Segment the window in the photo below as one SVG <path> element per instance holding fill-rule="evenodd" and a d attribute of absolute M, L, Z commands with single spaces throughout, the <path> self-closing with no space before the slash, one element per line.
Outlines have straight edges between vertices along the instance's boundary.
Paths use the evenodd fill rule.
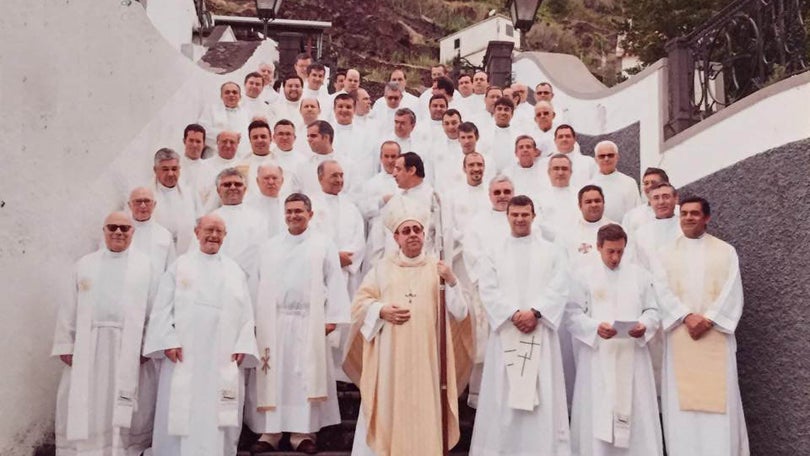
<path fill-rule="evenodd" d="M 459 49 L 460 47 L 460 38 L 456 38 L 454 41 L 454 49 Z"/>
<path fill-rule="evenodd" d="M 505 31 L 507 36 L 512 37 L 514 36 L 514 30 L 513 25 L 507 23 Z"/>

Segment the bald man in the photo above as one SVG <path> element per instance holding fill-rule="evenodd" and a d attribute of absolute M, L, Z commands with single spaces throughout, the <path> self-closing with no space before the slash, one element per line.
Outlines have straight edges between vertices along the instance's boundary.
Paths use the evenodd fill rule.
<path fill-rule="evenodd" d="M 102 226 L 104 245 L 98 250 L 83 257 L 76 263 L 73 290 L 74 299 L 65 299 L 59 310 L 51 355 L 56 356 L 65 364 L 58 389 L 55 427 L 57 454 L 111 454 L 115 452 L 138 454 L 149 446 L 149 427 L 144 428 L 143 423 L 151 423 L 150 415 L 154 409 L 154 404 L 142 403 L 138 398 L 141 366 L 141 340 L 150 302 L 153 276 L 149 257 L 130 247 L 135 229 L 132 219 L 125 212 L 113 212 L 106 217 Z"/>
<path fill-rule="evenodd" d="M 171 233 L 164 227 L 152 219 L 152 215 L 157 203 L 155 199 L 153 190 L 147 187 L 137 187 L 131 191 L 127 205 L 131 214 L 135 231 L 132 237 L 132 247 L 149 256 L 152 266 L 154 277 L 159 278 L 169 265 L 175 260 L 176 252 Z"/>

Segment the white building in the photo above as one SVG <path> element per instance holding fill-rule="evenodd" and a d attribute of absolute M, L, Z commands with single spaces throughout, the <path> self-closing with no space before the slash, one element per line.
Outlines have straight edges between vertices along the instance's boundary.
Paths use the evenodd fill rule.
<path fill-rule="evenodd" d="M 513 41 L 517 50 L 520 44 L 520 31 L 515 29 L 510 18 L 502 15 L 497 14 L 445 37 L 440 40 L 440 62 L 449 63 L 457 56 L 468 59 L 473 65 L 481 66 L 489 41 Z"/>

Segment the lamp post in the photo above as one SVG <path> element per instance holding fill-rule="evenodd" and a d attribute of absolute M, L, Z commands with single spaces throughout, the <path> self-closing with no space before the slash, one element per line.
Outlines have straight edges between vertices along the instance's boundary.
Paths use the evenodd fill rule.
<path fill-rule="evenodd" d="M 510 0 L 509 6 L 511 17 L 514 27 L 520 30 L 523 34 L 528 32 L 531 28 L 535 20 L 536 15 L 542 0 Z"/>
<path fill-rule="evenodd" d="M 275 19 L 280 8 L 282 0 L 255 0 L 258 19 L 261 19 L 264 25 L 264 39 L 267 39 L 268 27 L 269 22 Z"/>

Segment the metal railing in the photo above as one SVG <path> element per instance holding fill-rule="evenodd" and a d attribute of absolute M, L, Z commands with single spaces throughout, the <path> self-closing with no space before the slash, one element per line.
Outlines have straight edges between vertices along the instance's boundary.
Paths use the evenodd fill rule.
<path fill-rule="evenodd" d="M 807 51 L 807 32 L 803 21 L 801 6 L 803 0 L 738 0 L 728 5 L 698 29 L 685 36 L 674 39 L 667 43 L 669 75 L 669 120 L 665 128 L 665 136 L 669 137 L 708 117 L 735 102 L 775 82 L 808 70 Z"/>

